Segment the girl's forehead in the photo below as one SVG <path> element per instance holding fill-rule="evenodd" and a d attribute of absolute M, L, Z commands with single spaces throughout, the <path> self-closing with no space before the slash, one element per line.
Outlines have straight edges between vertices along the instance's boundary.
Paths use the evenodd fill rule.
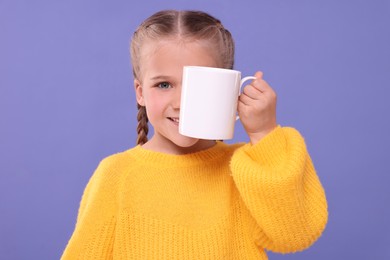
<path fill-rule="evenodd" d="M 151 55 L 155 54 L 163 49 L 168 49 L 178 50 L 187 48 L 191 49 L 192 48 L 197 50 L 202 49 L 206 52 L 211 52 L 212 48 L 210 48 L 211 44 L 206 40 L 198 40 L 191 38 L 182 38 L 176 37 L 174 38 L 168 38 L 155 40 L 151 39 L 144 42 L 141 48 L 141 56 L 147 55 Z"/>
<path fill-rule="evenodd" d="M 199 56 L 208 57 L 208 59 L 212 59 L 214 63 L 219 63 L 217 60 L 218 55 L 216 55 L 216 51 L 211 48 L 206 42 L 202 41 L 192 41 L 170 40 L 160 40 L 156 41 L 149 41 L 144 44 L 141 49 L 141 63 L 145 63 L 149 60 L 159 57 L 170 58 L 175 58 L 172 56 L 178 56 L 184 58 L 185 55 L 194 54 L 189 56 Z"/>
<path fill-rule="evenodd" d="M 198 66 L 219 67 L 219 60 L 215 54 L 211 51 L 211 48 L 207 48 L 203 45 L 196 42 L 186 42 L 186 43 L 174 41 L 160 41 L 156 42 L 150 42 L 142 46 L 142 54 L 140 58 L 140 74 L 147 77 L 157 74 L 162 74 L 166 75 L 171 74 L 180 75 L 182 71 L 183 66 Z"/>

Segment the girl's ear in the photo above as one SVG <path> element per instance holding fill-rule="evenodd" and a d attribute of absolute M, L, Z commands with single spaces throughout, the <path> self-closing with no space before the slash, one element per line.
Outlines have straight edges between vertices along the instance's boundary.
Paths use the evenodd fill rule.
<path fill-rule="evenodd" d="M 137 79 L 135 79 L 134 82 L 135 91 L 136 95 L 137 103 L 142 106 L 145 106 L 144 98 L 143 96 L 142 87 L 140 81 Z"/>

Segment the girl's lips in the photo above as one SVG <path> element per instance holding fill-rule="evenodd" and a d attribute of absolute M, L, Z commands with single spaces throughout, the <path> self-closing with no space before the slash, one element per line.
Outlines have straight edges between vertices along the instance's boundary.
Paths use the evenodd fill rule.
<path fill-rule="evenodd" d="M 178 124 L 179 122 L 179 118 L 175 117 L 168 117 L 169 120 L 173 121 L 173 122 Z"/>

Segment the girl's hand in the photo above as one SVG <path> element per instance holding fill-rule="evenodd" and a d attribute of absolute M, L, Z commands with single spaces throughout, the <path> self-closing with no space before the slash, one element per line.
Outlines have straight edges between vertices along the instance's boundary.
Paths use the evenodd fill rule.
<path fill-rule="evenodd" d="M 256 144 L 260 140 L 277 126 L 276 119 L 276 94 L 274 91 L 263 78 L 263 73 L 258 71 L 255 75 L 256 79 L 254 80 L 248 85 L 244 87 L 242 93 L 239 98 L 238 105 L 238 113 L 241 121 L 249 137 L 252 144 Z"/>

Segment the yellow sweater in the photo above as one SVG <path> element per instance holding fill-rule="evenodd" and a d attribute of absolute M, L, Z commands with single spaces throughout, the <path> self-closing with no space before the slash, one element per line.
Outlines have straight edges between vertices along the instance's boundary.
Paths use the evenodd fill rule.
<path fill-rule="evenodd" d="M 267 259 L 265 250 L 285 253 L 302 250 L 310 246 L 321 234 L 327 222 L 327 204 L 324 191 L 314 169 L 303 139 L 297 130 L 279 127 L 255 145 L 245 144 L 230 145 L 220 142 L 210 149 L 187 155 L 171 155 L 146 150 L 138 146 L 127 151 L 110 156 L 102 161 L 86 187 L 81 202 L 75 230 L 63 254 L 62 259 L 181 259 Z"/>

